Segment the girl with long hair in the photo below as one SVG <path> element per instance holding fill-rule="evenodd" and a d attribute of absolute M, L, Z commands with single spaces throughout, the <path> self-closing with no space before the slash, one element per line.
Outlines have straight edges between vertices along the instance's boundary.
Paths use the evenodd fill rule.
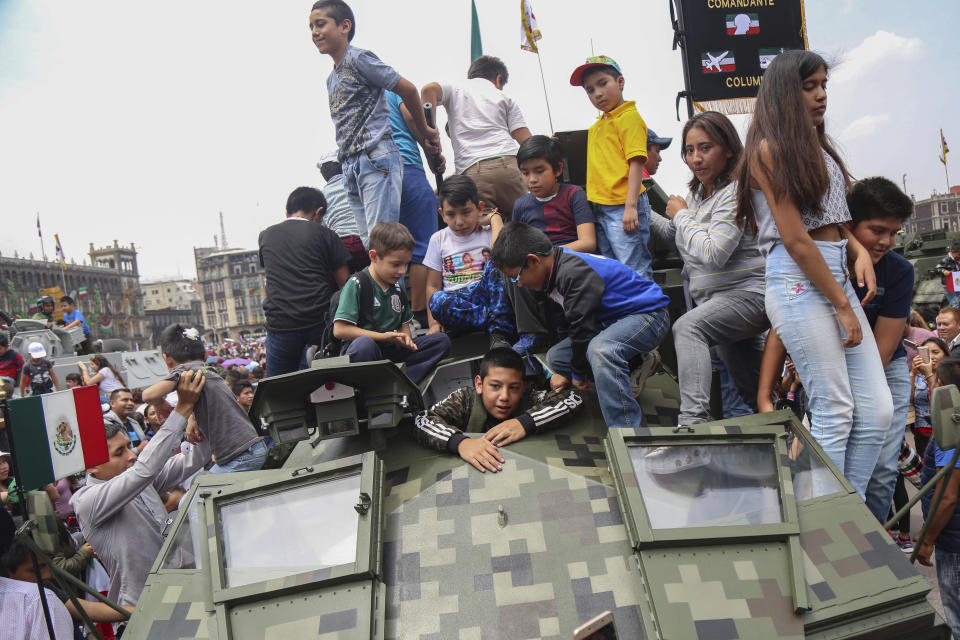
<path fill-rule="evenodd" d="M 689 425 L 709 421 L 710 388 L 712 379 L 711 344 L 716 344 L 717 353 L 744 397 L 753 406 L 764 343 L 757 337 L 769 326 L 764 307 L 764 262 L 753 234 L 743 232 L 737 224 L 737 186 L 732 174 L 744 149 L 735 128 L 727 117 L 717 112 L 704 112 L 694 116 L 685 124 L 682 134 L 681 155 L 692 172 L 687 199 L 671 195 L 666 208 L 666 217 L 652 214 L 650 227 L 657 236 L 676 245 L 684 261 L 684 278 L 695 306 L 674 322 L 673 333 L 677 355 L 681 397 L 679 425 Z"/>
<path fill-rule="evenodd" d="M 845 197 L 850 180 L 844 164 L 825 134 L 827 64 L 818 54 L 797 50 L 780 53 L 765 72 L 738 171 L 738 218 L 741 228 L 756 232 L 760 249 L 767 257 L 765 304 L 771 324 L 793 361 L 807 395 L 811 433 L 858 493 L 863 498 L 892 418 L 893 406 L 876 342 L 850 280 L 847 255 L 853 256 L 852 269 L 859 286 L 868 288 L 867 302 L 876 291 L 871 257 L 848 231 L 845 223 L 851 220 Z"/>
<path fill-rule="evenodd" d="M 109 362 L 106 357 L 99 355 L 91 356 L 89 370 L 85 363 L 79 361 L 78 366 L 84 385 L 98 385 L 101 402 L 107 402 L 111 393 L 117 389 L 122 389 L 126 386 L 122 376 Z"/>

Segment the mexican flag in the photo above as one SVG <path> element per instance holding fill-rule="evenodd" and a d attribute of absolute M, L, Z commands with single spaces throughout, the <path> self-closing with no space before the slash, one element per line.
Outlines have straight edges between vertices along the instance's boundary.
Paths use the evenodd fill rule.
<path fill-rule="evenodd" d="M 33 490 L 109 460 L 98 388 L 94 386 L 82 386 L 69 390 L 8 401 L 11 428 L 16 449 L 15 454 L 23 479 L 25 491 Z"/>
<path fill-rule="evenodd" d="M 767 69 L 776 57 L 778 55 L 787 50 L 783 48 L 775 49 L 759 49 L 758 53 L 759 55 L 759 61 L 761 69 Z"/>
<path fill-rule="evenodd" d="M 722 52 L 706 52 L 701 55 L 701 63 L 704 73 L 709 73 L 730 72 L 736 70 L 735 57 L 727 50 Z"/>
<path fill-rule="evenodd" d="M 949 274 L 946 278 L 946 290 L 949 292 L 960 292 L 960 271 L 954 271 Z"/>
<path fill-rule="evenodd" d="M 78 298 L 83 299 L 88 297 L 88 288 L 84 286 L 78 288 Z"/>
<path fill-rule="evenodd" d="M 103 315 L 100 322 L 100 327 L 101 331 L 106 332 L 112 331 L 113 327 L 113 323 L 112 316 L 110 316 L 109 311 Z"/>
<path fill-rule="evenodd" d="M 726 14 L 726 23 L 727 35 L 751 35 L 760 33 L 760 25 L 757 13 L 752 13 L 748 14 L 743 13 L 739 14 Z"/>

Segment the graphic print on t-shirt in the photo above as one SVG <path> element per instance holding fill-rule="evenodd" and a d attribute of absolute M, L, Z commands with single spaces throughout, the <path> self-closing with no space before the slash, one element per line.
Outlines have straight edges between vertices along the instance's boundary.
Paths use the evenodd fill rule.
<path fill-rule="evenodd" d="M 481 279 L 490 251 L 488 247 L 478 250 L 466 251 L 449 255 L 443 257 L 443 278 L 448 286 L 460 286 Z"/>

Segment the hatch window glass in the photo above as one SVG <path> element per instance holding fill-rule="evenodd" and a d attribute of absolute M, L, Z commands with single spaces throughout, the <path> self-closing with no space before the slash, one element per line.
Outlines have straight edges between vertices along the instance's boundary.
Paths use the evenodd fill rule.
<path fill-rule="evenodd" d="M 360 474 L 348 476 L 219 505 L 225 587 L 235 587 L 330 567 L 354 564 L 356 560 L 359 516 L 354 508 L 361 485 Z"/>
<path fill-rule="evenodd" d="M 685 527 L 778 524 L 784 522 L 775 447 L 771 444 L 686 444 L 663 446 L 629 446 L 630 456 L 652 529 L 668 529 Z"/>
<path fill-rule="evenodd" d="M 787 449 L 789 461 L 788 465 L 791 472 L 795 499 L 798 502 L 847 491 L 831 469 L 825 464 L 814 450 L 798 432 L 791 427 L 787 443 Z"/>

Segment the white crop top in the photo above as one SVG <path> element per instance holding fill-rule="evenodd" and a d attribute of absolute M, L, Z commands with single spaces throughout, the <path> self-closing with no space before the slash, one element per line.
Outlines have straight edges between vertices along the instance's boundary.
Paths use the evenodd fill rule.
<path fill-rule="evenodd" d="M 804 226 L 808 232 L 831 224 L 840 224 L 850 221 L 851 217 L 846 200 L 846 184 L 841 170 L 838 164 L 826 151 L 822 150 L 829 178 L 828 188 L 821 201 L 822 214 L 818 216 L 810 210 L 801 210 L 801 215 Z M 765 257 L 776 242 L 781 239 L 768 203 L 762 191 L 751 188 L 751 198 L 753 205 L 758 229 L 757 238 L 759 248 Z"/>

